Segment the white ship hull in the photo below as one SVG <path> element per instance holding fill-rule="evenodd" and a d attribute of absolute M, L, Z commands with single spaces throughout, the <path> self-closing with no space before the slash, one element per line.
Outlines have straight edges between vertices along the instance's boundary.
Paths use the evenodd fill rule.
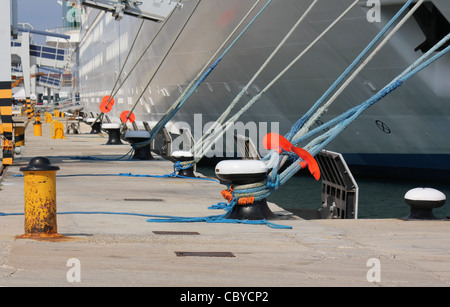
<path fill-rule="evenodd" d="M 342 153 L 353 170 L 379 171 L 391 175 L 401 174 L 416 177 L 429 176 L 446 179 L 450 171 L 450 56 L 446 55 L 369 109 L 330 144 L 326 149 Z M 111 121 L 118 122 L 122 111 L 130 110 L 144 90 L 144 94 L 134 110 L 136 122 L 141 129 L 145 121 L 151 125 L 158 121 L 231 32 L 255 2 L 248 0 L 203 0 L 158 71 L 149 87 L 146 85 L 191 12 L 197 1 L 184 1 L 182 9 L 177 9 L 135 69 L 115 97 L 116 104 L 107 115 Z M 263 96 L 240 120 L 244 122 L 267 123 L 279 123 L 279 134 L 285 134 L 292 126 L 318 99 L 395 14 L 405 1 L 381 1 L 381 22 L 368 22 L 366 1 L 361 1 L 351 12 Z M 194 116 L 201 114 L 203 124 L 214 121 L 246 84 L 311 3 L 305 0 L 278 0 L 273 2 L 224 58 L 220 64 L 183 106 L 168 125 L 171 133 L 177 133 L 180 122 L 194 127 Z M 125 16 L 121 21 L 116 21 L 108 14 L 100 14 L 96 9 L 87 9 L 79 49 L 79 68 L 78 86 L 81 102 L 87 111 L 97 115 L 102 97 L 110 94 L 141 21 L 140 19 Z M 413 50 L 426 39 L 416 19 L 412 17 L 363 70 L 320 120 L 324 122 L 366 100 L 388 83 L 424 53 Z M 283 48 L 252 86 L 243 100 L 247 101 L 262 89 L 330 24 L 352 2 L 347 0 L 323 0 L 317 5 Z M 162 24 L 146 20 L 125 68 L 121 80 L 127 75 Z M 431 1 L 446 19 L 450 21 L 450 3 L 446 0 Z M 260 147 L 263 134 L 253 142 Z"/>

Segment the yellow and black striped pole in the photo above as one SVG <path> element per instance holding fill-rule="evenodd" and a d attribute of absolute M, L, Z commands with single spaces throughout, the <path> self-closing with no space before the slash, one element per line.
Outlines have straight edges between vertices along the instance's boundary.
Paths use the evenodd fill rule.
<path fill-rule="evenodd" d="M 14 129 L 14 143 L 15 147 L 20 147 L 25 145 L 25 127 L 23 126 L 15 126 Z"/>
<path fill-rule="evenodd" d="M 2 164 L 5 165 L 13 165 L 13 151 L 14 147 L 13 138 L 12 108 L 12 98 L 11 81 L 0 81 L 0 106 L 1 128 L 2 132 L 3 131 L 2 150 L 3 155 Z"/>
<path fill-rule="evenodd" d="M 5 166 L 13 164 L 13 151 L 14 147 L 13 136 L 12 109 L 11 69 L 11 30 L 11 1 L 2 1 L 2 8 L 0 11 L 0 89 L 0 108 L 1 130 L 3 134 L 1 141 L 2 143 L 2 164 Z"/>
<path fill-rule="evenodd" d="M 36 112 L 35 121 L 33 125 L 34 127 L 34 135 L 37 136 L 42 136 L 42 124 L 40 120 L 40 111 Z"/>
<path fill-rule="evenodd" d="M 28 97 L 26 97 L 26 106 L 28 121 L 32 121 L 30 120 L 32 119 L 34 114 L 33 115 L 33 110 L 30 98 Z"/>

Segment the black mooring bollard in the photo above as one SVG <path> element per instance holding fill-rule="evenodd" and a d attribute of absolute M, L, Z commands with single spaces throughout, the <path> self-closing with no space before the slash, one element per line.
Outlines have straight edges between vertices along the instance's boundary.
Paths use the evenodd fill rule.
<path fill-rule="evenodd" d="M 257 160 L 225 160 L 218 163 L 215 171 L 218 178 L 222 181 L 227 182 L 231 182 L 232 185 L 246 185 L 260 182 L 265 180 L 267 175 L 267 167 L 264 162 Z M 234 206 L 232 210 L 225 215 L 225 219 L 250 220 L 266 220 L 275 218 L 275 214 L 269 209 L 266 198 L 261 200 L 257 200 L 250 204 L 238 204 Z"/>
<path fill-rule="evenodd" d="M 106 123 L 102 124 L 102 130 L 106 131 L 108 134 L 108 140 L 106 144 L 107 145 L 119 145 L 124 144 L 121 142 L 120 135 L 120 124 L 114 123 Z"/>
<path fill-rule="evenodd" d="M 153 158 L 151 154 L 150 146 L 150 142 L 144 145 L 140 146 L 139 147 L 139 143 L 143 143 L 149 140 L 150 138 L 150 133 L 147 131 L 128 131 L 125 135 L 125 139 L 131 144 L 132 144 L 135 150 L 134 154 L 132 158 L 132 159 L 147 160 L 152 160 Z"/>
<path fill-rule="evenodd" d="M 87 118 L 85 122 L 91 126 L 91 129 L 90 134 L 97 134 L 101 133 L 101 123 L 100 121 L 96 121 L 96 118 Z"/>
<path fill-rule="evenodd" d="M 446 200 L 446 196 L 441 192 L 435 189 L 429 188 L 415 188 L 407 192 L 404 197 L 405 202 L 410 206 L 410 214 L 404 220 L 434 220 L 439 219 L 432 213 L 433 209 L 441 207 L 445 204 Z"/>
<path fill-rule="evenodd" d="M 193 155 L 191 152 L 187 151 L 174 151 L 172 154 L 172 158 L 176 160 L 177 162 L 181 162 L 192 161 L 193 159 Z M 178 174 L 179 176 L 188 177 L 196 177 L 194 173 L 194 166 L 190 166 L 190 167 L 178 170 Z"/>

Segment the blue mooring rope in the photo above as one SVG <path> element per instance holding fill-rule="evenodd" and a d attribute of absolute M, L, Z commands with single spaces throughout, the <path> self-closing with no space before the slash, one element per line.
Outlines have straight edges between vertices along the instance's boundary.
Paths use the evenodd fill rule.
<path fill-rule="evenodd" d="M 105 174 L 76 174 L 60 175 L 56 175 L 56 177 L 65 177 L 88 176 L 106 176 L 104 177 L 110 176 L 133 177 L 139 177 L 146 178 L 144 177 L 155 178 L 183 178 L 188 179 L 201 180 L 212 181 L 220 183 L 220 181 L 216 179 L 212 178 L 194 177 L 185 176 L 179 175 L 175 173 L 182 169 L 190 168 L 190 165 L 184 167 L 178 162 L 174 164 L 174 170 L 172 173 L 163 175 L 136 174 L 130 173 Z M 14 174 L 13 177 L 23 177 L 23 174 Z"/>
<path fill-rule="evenodd" d="M 121 215 L 145 217 L 150 218 L 145 221 L 149 222 L 160 222 L 183 223 L 203 222 L 210 223 L 232 223 L 237 224 L 260 225 L 266 225 L 271 228 L 278 229 L 293 229 L 289 226 L 281 225 L 270 222 L 265 219 L 261 220 L 248 220 L 228 219 L 224 217 L 233 207 L 237 201 L 233 201 L 229 204 L 219 203 L 208 208 L 209 209 L 223 209 L 227 212 L 220 215 L 213 215 L 202 217 L 186 217 L 163 215 L 157 215 L 123 212 L 95 211 L 79 211 L 57 212 L 57 215 L 83 214 L 90 215 L 100 214 L 109 215 Z M 24 213 L 8 213 L 0 212 L 0 216 L 17 216 L 24 215 Z"/>
<path fill-rule="evenodd" d="M 291 226 L 280 225 L 270 222 L 265 219 L 261 220 L 246 220 L 230 219 L 224 218 L 228 211 L 232 210 L 237 203 L 237 198 L 235 198 L 228 204 L 220 201 L 218 204 L 208 207 L 208 209 L 221 209 L 227 211 L 223 214 L 200 217 L 186 217 L 163 215 L 156 215 L 135 213 L 123 212 L 95 211 L 80 211 L 58 212 L 57 214 L 65 215 L 68 214 L 96 214 L 119 215 L 124 215 L 144 217 L 151 218 L 145 221 L 148 222 L 160 222 L 183 223 L 203 222 L 212 223 L 231 223 L 238 224 L 261 225 L 266 225 L 271 228 L 280 229 L 292 229 Z M 208 180 L 219 182 L 218 180 L 210 178 L 187 177 L 178 175 L 175 173 L 181 169 L 185 169 L 191 166 L 183 166 L 178 162 L 174 164 L 174 172 L 166 175 L 145 175 L 128 173 L 108 174 L 88 174 L 66 175 L 56 175 L 59 176 L 114 176 L 139 177 L 166 178 L 177 177 L 189 179 Z M 0 216 L 11 216 L 24 215 L 24 213 L 8 213 L 0 212 Z M 23 174 L 15 174 L 14 177 L 23 177 Z"/>
<path fill-rule="evenodd" d="M 85 160 L 91 160 L 108 161 L 118 161 L 123 159 L 128 156 L 129 156 L 128 159 L 131 160 L 135 149 L 133 148 L 132 148 L 124 155 L 118 158 L 110 159 L 97 157 L 91 156 L 78 156 L 68 157 L 68 159 Z"/>
<path fill-rule="evenodd" d="M 174 216 L 170 217 L 166 217 L 160 216 L 156 219 L 148 219 L 147 222 L 161 222 L 184 223 L 202 222 L 211 223 L 227 223 L 236 224 L 259 225 L 265 225 L 271 228 L 278 229 L 292 229 L 292 227 L 273 223 L 265 219 L 259 220 L 247 220 L 231 219 L 225 218 L 226 214 L 233 209 L 234 206 L 237 205 L 237 200 L 235 197 L 229 204 L 221 203 L 209 207 L 209 209 L 223 209 L 228 212 L 220 215 L 213 215 L 202 217 L 178 217 Z"/>

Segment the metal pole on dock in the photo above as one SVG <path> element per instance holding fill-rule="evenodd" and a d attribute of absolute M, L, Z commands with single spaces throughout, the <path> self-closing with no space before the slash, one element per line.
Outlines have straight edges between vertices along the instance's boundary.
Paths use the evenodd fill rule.
<path fill-rule="evenodd" d="M 0 92 L 0 107 L 1 127 L 3 132 L 2 151 L 2 165 L 12 165 L 13 161 L 13 147 L 14 149 L 13 136 L 12 109 L 11 69 L 11 48 L 10 44 L 11 40 L 11 8 L 10 1 L 6 1 L 3 5 L 0 11 Z"/>

